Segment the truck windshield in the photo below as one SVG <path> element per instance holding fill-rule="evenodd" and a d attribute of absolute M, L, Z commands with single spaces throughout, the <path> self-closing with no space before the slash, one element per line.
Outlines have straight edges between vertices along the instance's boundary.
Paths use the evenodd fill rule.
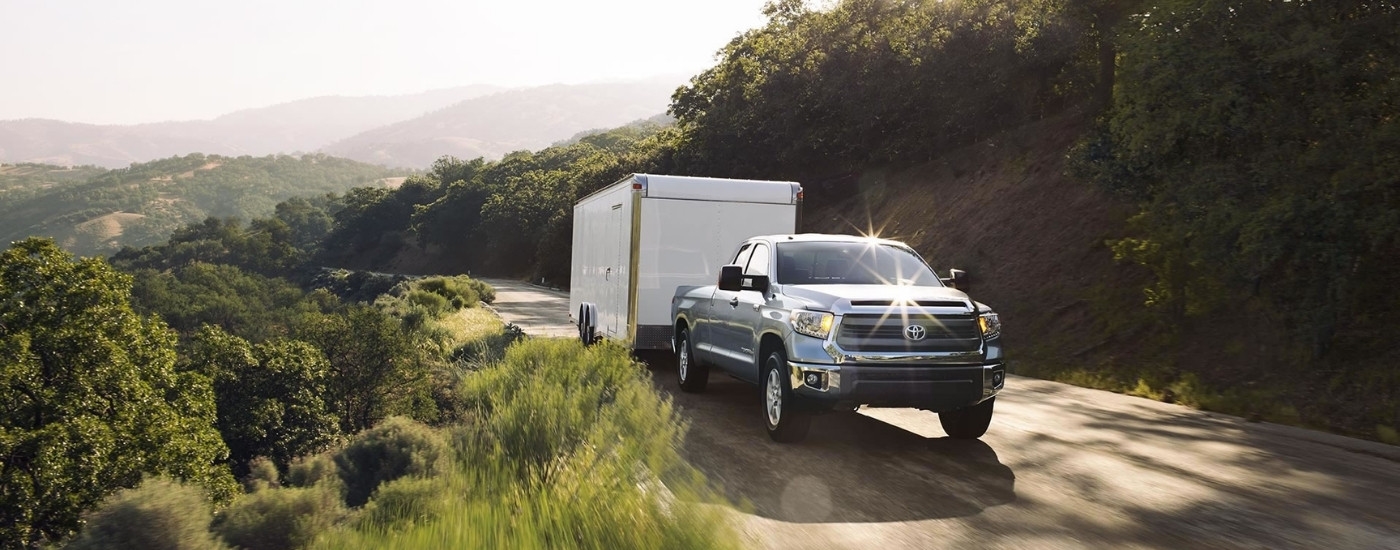
<path fill-rule="evenodd" d="M 784 284 L 876 284 L 924 286 L 943 286 L 936 274 L 916 255 L 901 247 L 874 242 L 790 242 L 777 244 L 777 282 Z"/>

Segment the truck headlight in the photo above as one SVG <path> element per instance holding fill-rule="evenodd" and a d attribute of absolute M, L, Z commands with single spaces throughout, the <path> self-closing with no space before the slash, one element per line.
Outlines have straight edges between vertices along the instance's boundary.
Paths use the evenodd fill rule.
<path fill-rule="evenodd" d="M 832 313 L 795 310 L 790 315 L 790 323 L 795 331 L 802 334 L 823 339 L 829 335 L 834 322 L 834 317 Z"/>
<path fill-rule="evenodd" d="M 998 314 L 988 311 L 980 314 L 978 321 L 982 334 L 986 339 L 990 339 L 999 336 L 1001 331 L 1001 325 Z"/>

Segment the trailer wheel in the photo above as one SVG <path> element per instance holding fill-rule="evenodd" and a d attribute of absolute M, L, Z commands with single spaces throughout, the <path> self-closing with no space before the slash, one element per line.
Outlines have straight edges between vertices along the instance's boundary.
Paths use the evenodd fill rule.
<path fill-rule="evenodd" d="M 585 304 L 580 306 L 579 339 L 585 347 L 597 342 L 596 323 L 596 311 L 591 304 Z"/>

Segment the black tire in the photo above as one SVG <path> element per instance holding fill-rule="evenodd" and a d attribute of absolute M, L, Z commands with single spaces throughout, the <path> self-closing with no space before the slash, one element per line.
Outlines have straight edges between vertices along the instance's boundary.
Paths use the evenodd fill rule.
<path fill-rule="evenodd" d="M 989 427 L 993 413 L 995 396 L 979 404 L 955 411 L 939 413 L 940 422 L 947 435 L 955 439 L 977 439 L 984 435 Z"/>
<path fill-rule="evenodd" d="M 695 358 L 689 339 L 688 330 L 682 329 L 679 334 L 677 341 L 677 369 L 679 386 L 684 391 L 690 393 L 700 393 L 706 389 L 709 377 L 709 368 Z"/>
<path fill-rule="evenodd" d="M 586 305 L 580 307 L 579 338 L 584 346 L 590 346 L 596 342 L 596 332 L 591 313 L 591 309 Z"/>
<path fill-rule="evenodd" d="M 796 401 L 787 372 L 787 363 L 783 351 L 774 351 L 768 355 L 764 364 L 763 375 L 760 379 L 764 419 L 771 439 L 781 443 L 794 443 L 802 441 L 808 434 L 811 422 L 811 413 L 802 409 Z"/>

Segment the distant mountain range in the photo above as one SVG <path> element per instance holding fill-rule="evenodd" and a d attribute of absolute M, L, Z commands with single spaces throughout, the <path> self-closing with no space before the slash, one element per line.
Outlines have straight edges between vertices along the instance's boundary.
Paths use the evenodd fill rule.
<path fill-rule="evenodd" d="M 510 90 L 488 85 L 475 85 L 410 95 L 357 97 L 329 96 L 234 112 L 211 120 L 168 122 L 133 125 L 97 125 L 38 119 L 0 121 L 0 163 L 41 163 L 64 166 L 93 165 L 112 168 L 197 152 L 229 156 L 317 152 L 388 166 L 424 168 L 443 155 L 496 158 L 516 150 L 541 148 L 582 131 L 616 126 L 665 112 L 671 93 L 684 82 L 680 76 L 629 82 L 548 86 Z"/>
<path fill-rule="evenodd" d="M 328 154 L 369 163 L 418 168 L 426 167 L 444 154 L 463 158 L 498 158 L 513 151 L 541 149 L 586 130 L 611 128 L 665 113 L 672 93 L 682 83 L 674 79 L 652 79 L 647 81 L 578 85 L 555 85 L 503 92 L 460 102 L 452 106 L 411 119 L 370 130 L 337 142 L 321 149 Z"/>

